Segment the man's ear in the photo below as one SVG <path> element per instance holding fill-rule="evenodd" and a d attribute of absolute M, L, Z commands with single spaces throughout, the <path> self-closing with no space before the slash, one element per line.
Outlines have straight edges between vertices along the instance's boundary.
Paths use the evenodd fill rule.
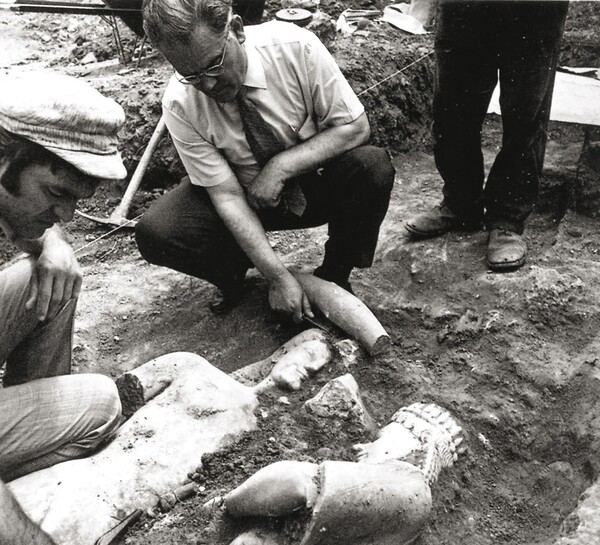
<path fill-rule="evenodd" d="M 237 39 L 240 44 L 244 43 L 246 38 L 242 18 L 238 14 L 234 14 L 230 23 L 230 28 L 234 33 Z"/>

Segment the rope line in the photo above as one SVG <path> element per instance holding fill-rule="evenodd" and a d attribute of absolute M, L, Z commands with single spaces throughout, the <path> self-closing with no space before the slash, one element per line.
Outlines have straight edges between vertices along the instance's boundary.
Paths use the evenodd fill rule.
<path fill-rule="evenodd" d="M 136 222 L 143 214 L 139 214 L 138 216 L 132 219 L 127 220 L 123 224 L 118 226 L 113 229 L 82 246 L 74 251 L 76 255 L 84 249 L 94 244 L 100 240 L 109 236 L 119 230 L 127 226 L 128 224 Z"/>
<path fill-rule="evenodd" d="M 433 52 L 429 52 L 414 61 L 406 66 L 400 69 L 378 82 L 357 94 L 358 97 L 377 87 L 386 81 L 396 76 L 409 68 L 433 54 Z"/>
<path fill-rule="evenodd" d="M 433 54 L 433 52 L 429 52 L 390 75 L 357 94 L 357 97 L 359 97 L 384 83 L 388 80 L 396 76 L 409 68 L 422 61 Z M 107 237 L 131 223 L 136 221 L 143 215 L 141 214 L 135 218 L 128 220 L 122 224 L 93 240 L 81 247 L 75 250 L 76 254 L 88 247 L 94 244 L 100 240 Z"/>

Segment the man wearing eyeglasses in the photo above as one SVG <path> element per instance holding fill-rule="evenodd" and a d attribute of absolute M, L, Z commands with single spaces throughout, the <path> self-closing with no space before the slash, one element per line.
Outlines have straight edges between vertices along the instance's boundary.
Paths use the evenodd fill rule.
<path fill-rule="evenodd" d="M 227 0 L 146 0 L 143 7 L 144 25 L 149 38 L 176 70 L 163 97 L 163 116 L 189 177 L 151 207 L 136 227 L 139 250 L 147 260 L 209 281 L 219 288 L 222 298 L 210 307 L 216 312 L 226 312 L 241 299 L 247 269 L 255 265 L 268 282 L 270 308 L 299 320 L 313 314 L 303 289 L 272 249 L 265 234 L 268 230 L 305 228 L 329 223 L 329 236 L 323 261 L 314 274 L 350 290 L 349 276 L 354 267 L 371 266 L 380 228 L 388 206 L 395 171 L 386 151 L 366 144 L 370 131 L 364 109 L 328 51 L 311 32 L 290 24 L 275 21 L 245 28 Z"/>

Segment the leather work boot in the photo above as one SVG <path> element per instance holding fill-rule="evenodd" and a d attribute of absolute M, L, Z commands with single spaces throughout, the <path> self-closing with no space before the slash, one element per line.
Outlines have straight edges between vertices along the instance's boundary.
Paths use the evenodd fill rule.
<path fill-rule="evenodd" d="M 216 315 L 222 315 L 228 313 L 239 304 L 245 293 L 245 281 L 246 270 L 241 273 L 233 276 L 226 284 L 219 286 L 219 292 L 209 304 L 209 308 L 212 313 Z"/>
<path fill-rule="evenodd" d="M 348 279 L 349 273 L 343 273 L 339 275 L 333 274 L 335 273 L 328 272 L 326 268 L 321 265 L 314 270 L 313 274 L 314 276 L 328 281 L 333 282 L 343 289 L 354 295 L 354 292 L 350 283 Z M 353 267 L 349 267 L 350 271 L 351 271 Z"/>
<path fill-rule="evenodd" d="M 415 238 L 425 238 L 434 237 L 454 230 L 475 231 L 481 229 L 482 225 L 481 221 L 470 220 L 466 221 L 457 216 L 443 201 L 441 204 L 408 220 L 403 227 Z"/>
<path fill-rule="evenodd" d="M 527 246 L 522 236 L 515 232 L 507 229 L 497 228 L 490 231 L 488 240 L 487 251 L 487 264 L 490 269 L 496 271 L 502 271 L 514 269 L 521 267 L 526 261 Z"/>

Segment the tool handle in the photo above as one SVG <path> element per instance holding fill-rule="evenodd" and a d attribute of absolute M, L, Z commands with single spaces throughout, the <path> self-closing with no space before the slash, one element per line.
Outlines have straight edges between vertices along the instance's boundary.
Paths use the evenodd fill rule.
<path fill-rule="evenodd" d="M 148 165 L 153 154 L 157 147 L 166 127 L 164 116 L 161 115 L 157 125 L 143 154 L 134 172 L 121 202 L 114 211 L 112 216 L 119 217 L 125 217 L 128 211 L 134 196 L 140 185 Z"/>

